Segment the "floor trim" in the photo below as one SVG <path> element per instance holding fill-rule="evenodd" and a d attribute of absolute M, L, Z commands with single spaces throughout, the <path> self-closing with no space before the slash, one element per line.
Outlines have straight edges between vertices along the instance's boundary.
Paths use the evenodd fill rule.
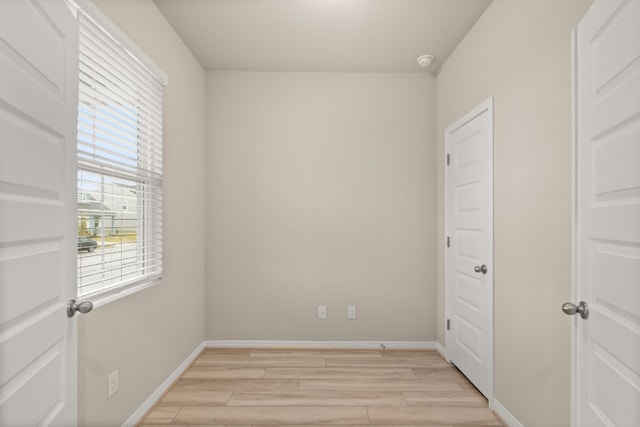
<path fill-rule="evenodd" d="M 205 348 L 205 343 L 201 342 L 194 350 L 174 371 L 145 401 L 122 425 L 122 427 L 132 427 L 136 426 L 163 396 L 184 373 Z"/>
<path fill-rule="evenodd" d="M 293 341 L 271 340 L 208 340 L 203 343 L 205 348 L 289 348 L 312 349 L 401 349 L 432 350 L 436 350 L 436 342 L 428 341 Z"/>
<path fill-rule="evenodd" d="M 436 351 L 448 362 L 450 362 L 450 360 L 449 360 L 446 348 L 439 342 L 436 342 Z"/>
<path fill-rule="evenodd" d="M 496 415 L 509 427 L 524 427 L 524 425 L 517 420 L 497 399 L 494 399 L 493 410 Z"/>

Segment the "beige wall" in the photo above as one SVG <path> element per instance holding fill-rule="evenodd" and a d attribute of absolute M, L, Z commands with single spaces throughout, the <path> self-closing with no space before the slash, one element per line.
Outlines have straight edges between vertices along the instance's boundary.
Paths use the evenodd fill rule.
<path fill-rule="evenodd" d="M 207 245 L 206 335 L 208 339 L 253 340 L 315 340 L 434 341 L 436 337 L 436 243 L 435 82 L 428 74 L 384 74 L 208 72 L 207 77 Z M 348 305 L 357 305 L 358 319 L 346 320 L 346 309 Z M 317 305 L 328 306 L 328 320 L 317 320 Z"/>
<path fill-rule="evenodd" d="M 152 59 L 169 75 L 169 85 L 165 88 L 164 105 L 164 279 L 161 285 L 98 308 L 88 315 L 79 317 L 79 426 L 113 426 L 122 424 L 204 339 L 204 210 L 205 72 L 150 0 L 95 0 L 96 4 Z M 119 368 L 119 392 L 107 400 L 107 375 Z"/>
<path fill-rule="evenodd" d="M 529 427 L 569 426 L 570 412 L 570 321 L 559 308 L 570 297 L 571 263 L 571 79 L 570 34 L 586 11 L 592 0 L 542 1 L 514 0 L 495 0 L 444 65 L 437 79 L 439 208 L 439 231 L 443 233 L 443 183 L 444 129 L 458 118 L 490 96 L 494 95 L 495 217 L 495 288 L 494 387 L 496 399 L 523 424 Z M 444 295 L 443 254 L 440 248 L 438 267 L 438 341 L 444 344 Z"/>

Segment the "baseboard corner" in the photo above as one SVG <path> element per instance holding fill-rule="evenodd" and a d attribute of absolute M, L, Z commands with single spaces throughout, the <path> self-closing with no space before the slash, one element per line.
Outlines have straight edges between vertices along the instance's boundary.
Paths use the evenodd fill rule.
<path fill-rule="evenodd" d="M 446 348 L 439 342 L 437 340 L 435 343 L 435 350 L 447 361 L 449 361 Z"/>
<path fill-rule="evenodd" d="M 183 374 L 200 354 L 205 349 L 205 343 L 201 342 L 192 352 L 172 373 L 143 403 L 122 425 L 122 427 L 133 427 L 137 425 L 162 397 Z"/>
<path fill-rule="evenodd" d="M 493 410 L 496 416 L 505 424 L 509 427 L 524 427 L 524 425 L 511 414 L 497 399 L 494 399 L 493 404 Z"/>

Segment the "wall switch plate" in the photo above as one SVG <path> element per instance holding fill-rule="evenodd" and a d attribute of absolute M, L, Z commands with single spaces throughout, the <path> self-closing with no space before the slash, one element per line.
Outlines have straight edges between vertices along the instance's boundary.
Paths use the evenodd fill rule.
<path fill-rule="evenodd" d="M 318 319 L 322 319 L 323 320 L 327 318 L 327 307 L 325 306 L 318 306 Z"/>
<path fill-rule="evenodd" d="M 351 305 L 347 307 L 347 315 L 348 319 L 355 319 L 356 317 L 356 307 L 355 305 Z"/>
<path fill-rule="evenodd" d="M 108 377 L 108 398 L 111 398 L 114 394 L 118 392 L 119 384 L 119 370 L 117 369 L 111 373 Z"/>

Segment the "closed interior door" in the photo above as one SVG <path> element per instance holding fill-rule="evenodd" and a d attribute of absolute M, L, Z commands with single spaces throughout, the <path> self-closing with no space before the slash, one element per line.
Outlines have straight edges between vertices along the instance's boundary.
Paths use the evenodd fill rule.
<path fill-rule="evenodd" d="M 576 31 L 577 47 L 577 183 L 576 302 L 585 301 L 590 312 L 586 320 L 579 315 L 574 316 L 574 331 L 576 338 L 576 380 L 574 384 L 577 410 L 574 419 L 576 426 L 640 426 L 640 0 L 596 0 Z"/>
<path fill-rule="evenodd" d="M 445 135 L 447 148 L 446 197 L 447 244 L 446 253 L 446 290 L 447 322 L 446 349 L 450 361 L 492 402 L 493 294 L 493 172 L 492 99 L 489 99 L 448 128 Z"/>
<path fill-rule="evenodd" d="M 75 425 L 77 421 L 76 386 L 76 323 L 66 315 L 67 301 L 76 295 L 76 265 L 75 198 L 78 44 L 76 23 L 64 0 L 2 0 L 0 4 L 0 420 L 0 426 Z"/>

